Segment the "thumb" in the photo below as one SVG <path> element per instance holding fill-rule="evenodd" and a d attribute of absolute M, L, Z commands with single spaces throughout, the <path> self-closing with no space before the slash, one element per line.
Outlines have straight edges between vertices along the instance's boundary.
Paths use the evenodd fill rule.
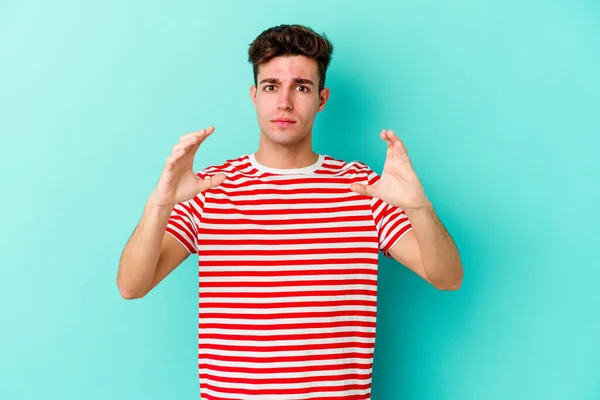
<path fill-rule="evenodd" d="M 366 196 L 374 197 L 374 193 L 375 191 L 373 187 L 373 186 L 355 183 L 350 184 L 350 189 L 355 192 L 361 195 Z"/>
<path fill-rule="evenodd" d="M 221 184 L 225 181 L 226 177 L 226 175 L 222 174 L 216 174 L 214 175 L 209 177 L 205 179 L 199 180 L 199 186 L 200 192 L 203 192 L 209 189 L 217 186 Z"/>

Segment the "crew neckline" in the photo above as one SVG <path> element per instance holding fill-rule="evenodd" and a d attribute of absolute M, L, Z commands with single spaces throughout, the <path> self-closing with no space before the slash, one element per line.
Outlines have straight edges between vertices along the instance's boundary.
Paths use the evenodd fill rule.
<path fill-rule="evenodd" d="M 248 155 L 248 159 L 254 168 L 261 172 L 276 174 L 282 174 L 286 175 L 293 174 L 308 174 L 313 172 L 319 168 L 323 163 L 325 158 L 324 154 L 319 154 L 317 161 L 313 164 L 309 166 L 300 168 L 287 169 L 283 169 L 271 168 L 263 165 L 258 162 L 255 157 L 254 153 Z"/>

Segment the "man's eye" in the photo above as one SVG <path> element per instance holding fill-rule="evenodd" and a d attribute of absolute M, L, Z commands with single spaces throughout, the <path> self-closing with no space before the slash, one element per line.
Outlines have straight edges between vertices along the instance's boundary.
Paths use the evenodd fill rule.
<path fill-rule="evenodd" d="M 274 88 L 274 85 L 267 85 L 266 87 L 265 85 L 265 90 L 270 91 L 272 91 L 268 89 L 270 88 Z"/>
<path fill-rule="evenodd" d="M 302 85 L 298 87 L 302 89 L 301 91 L 308 91 L 308 87 Z"/>

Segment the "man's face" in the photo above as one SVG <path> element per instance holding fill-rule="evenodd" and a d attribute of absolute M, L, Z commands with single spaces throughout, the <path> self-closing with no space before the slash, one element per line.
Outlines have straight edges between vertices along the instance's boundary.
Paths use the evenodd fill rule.
<path fill-rule="evenodd" d="M 259 127 L 264 138 L 276 144 L 286 146 L 297 144 L 304 140 L 309 140 L 316 113 L 322 110 L 329 97 L 329 89 L 325 88 L 319 93 L 318 89 L 319 81 L 318 67 L 315 60 L 301 55 L 293 56 L 278 56 L 259 66 L 257 78 L 257 87 L 253 86 L 250 89 L 250 94 L 256 110 Z"/>

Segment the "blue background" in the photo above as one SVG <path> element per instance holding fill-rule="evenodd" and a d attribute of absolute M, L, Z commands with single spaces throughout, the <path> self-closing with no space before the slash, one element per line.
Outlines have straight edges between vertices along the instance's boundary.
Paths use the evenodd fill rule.
<path fill-rule="evenodd" d="M 143 300 L 123 301 L 115 282 L 120 253 L 141 216 L 143 205 L 157 182 L 165 160 L 181 135 L 213 124 L 217 130 L 201 147 L 194 163 L 197 169 L 257 150 L 259 133 L 249 93 L 253 71 L 247 60 L 247 46 L 263 29 L 283 23 L 304 23 L 333 40 L 335 51 L 326 82 L 333 95 L 314 127 L 314 150 L 347 160 L 359 159 L 380 172 L 385 156 L 385 146 L 378 131 L 392 128 L 404 141 L 425 189 L 461 252 L 465 270 L 464 286 L 457 292 L 440 292 L 399 264 L 381 259 L 378 322 L 372 398 L 413 400 L 600 399 L 600 273 L 598 257 L 600 219 L 596 210 L 600 191 L 600 1 L 363 1 L 239 2 L 159 1 L 153 2 L 108 0 L 100 2 L 5 1 L 0 4 L 0 164 L 2 175 L 2 206 L 0 302 L 0 399 L 198 399 L 197 358 L 197 270 L 191 257 Z"/>

